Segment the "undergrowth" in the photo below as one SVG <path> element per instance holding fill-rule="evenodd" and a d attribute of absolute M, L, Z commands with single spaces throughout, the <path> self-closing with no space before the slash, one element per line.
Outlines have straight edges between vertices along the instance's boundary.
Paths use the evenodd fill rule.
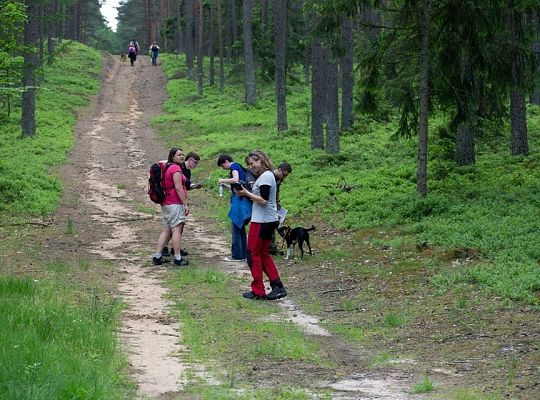
<path fill-rule="evenodd" d="M 487 125 L 478 139 L 477 164 L 459 168 L 449 156 L 449 142 L 439 133 L 447 125 L 446 117 L 439 113 L 431 117 L 430 128 L 428 197 L 422 198 L 416 194 L 416 140 L 395 140 L 396 122 L 378 122 L 357 114 L 355 129 L 341 134 L 341 154 L 335 155 L 311 149 L 309 119 L 310 96 L 309 87 L 289 83 L 287 102 L 289 130 L 281 135 L 277 133 L 273 87 L 259 83 L 257 105 L 250 107 L 243 103 L 243 87 L 235 85 L 226 86 L 224 95 L 219 95 L 219 84 L 213 87 L 205 84 L 203 97 L 197 96 L 197 83 L 186 78 L 182 59 L 163 55 L 162 65 L 170 79 L 167 87 L 170 98 L 165 105 L 165 114 L 155 118 L 154 123 L 169 141 L 199 152 L 204 159 L 215 160 L 220 153 L 228 153 L 241 163 L 248 151 L 258 147 L 267 151 L 275 163 L 289 161 L 294 171 L 282 186 L 281 193 L 282 204 L 289 210 L 288 221 L 293 224 L 320 218 L 332 226 L 347 230 L 396 228 L 402 234 L 401 247 L 425 242 L 429 247 L 443 249 L 468 249 L 475 254 L 472 264 L 463 263 L 461 267 L 435 277 L 432 282 L 441 293 L 457 282 L 476 284 L 506 298 L 538 304 L 540 287 L 540 229 L 538 218 L 540 207 L 540 107 L 529 106 L 528 117 L 530 156 L 513 157 L 509 153 L 509 126 Z M 224 173 L 216 168 L 210 174 L 210 182 L 214 182 Z"/>
<path fill-rule="evenodd" d="M 2 154 L 0 162 L 0 213 L 6 218 L 10 218 L 30 215 L 36 216 L 49 214 L 57 208 L 62 188 L 61 177 L 51 175 L 51 168 L 64 162 L 69 151 L 73 145 L 73 129 L 77 117 L 76 112 L 88 104 L 89 97 L 97 92 L 100 84 L 101 56 L 99 52 L 76 42 L 63 42 L 61 51 L 56 55 L 52 64 L 44 66 L 43 76 L 44 80 L 38 87 L 36 102 L 36 136 L 22 139 L 20 121 L 20 103 L 16 104 L 10 116 L 2 115 L 0 127 L 0 147 Z"/>

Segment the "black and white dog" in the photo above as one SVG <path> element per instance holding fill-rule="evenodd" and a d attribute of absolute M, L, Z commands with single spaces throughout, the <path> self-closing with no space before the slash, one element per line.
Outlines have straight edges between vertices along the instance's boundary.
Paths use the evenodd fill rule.
<path fill-rule="evenodd" d="M 315 230 L 315 226 L 313 225 L 309 228 L 298 227 L 294 228 L 290 228 L 289 226 L 283 225 L 277 229 L 278 234 L 281 236 L 287 245 L 287 254 L 285 259 L 294 258 L 294 249 L 297 242 L 301 253 L 301 258 L 303 258 L 304 252 L 303 248 L 303 244 L 306 243 L 309 250 L 309 254 L 312 255 L 312 251 L 310 246 L 309 231 Z"/>

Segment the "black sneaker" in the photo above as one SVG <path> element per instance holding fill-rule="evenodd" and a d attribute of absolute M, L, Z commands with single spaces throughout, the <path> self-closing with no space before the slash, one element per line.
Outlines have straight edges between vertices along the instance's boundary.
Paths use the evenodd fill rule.
<path fill-rule="evenodd" d="M 182 257 L 186 257 L 188 256 L 188 252 L 183 250 L 182 248 L 180 252 L 180 253 Z"/>
<path fill-rule="evenodd" d="M 284 287 L 275 287 L 273 288 L 272 288 L 271 292 L 266 295 L 266 299 L 269 300 L 276 300 L 284 297 L 287 296 L 287 293 Z"/>
<path fill-rule="evenodd" d="M 164 247 L 161 252 L 163 257 L 169 257 L 171 255 L 167 247 Z"/>
<path fill-rule="evenodd" d="M 153 257 L 152 262 L 153 265 L 159 265 L 163 264 L 164 260 L 164 258 L 162 257 L 156 258 L 158 257 Z"/>
<path fill-rule="evenodd" d="M 265 296 L 260 296 L 256 295 L 253 291 L 249 291 L 244 293 L 243 292 L 243 297 L 247 299 L 256 300 L 263 300 L 267 297 Z"/>
<path fill-rule="evenodd" d="M 174 261 L 174 265 L 179 266 L 186 266 L 190 263 L 189 262 L 188 260 L 183 258 L 179 260 L 175 258 Z"/>

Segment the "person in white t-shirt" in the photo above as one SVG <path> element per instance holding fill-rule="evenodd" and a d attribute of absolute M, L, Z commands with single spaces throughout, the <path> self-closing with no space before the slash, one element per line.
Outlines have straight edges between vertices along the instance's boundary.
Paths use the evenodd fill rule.
<path fill-rule="evenodd" d="M 252 193 L 243 188 L 234 192 L 240 196 L 249 198 L 253 203 L 251 221 L 248 237 L 247 250 L 247 260 L 252 276 L 251 290 L 243 294 L 243 297 L 250 299 L 260 299 L 275 300 L 286 296 L 287 292 L 280 278 L 279 273 L 270 253 L 270 246 L 273 233 L 278 225 L 277 200 L 277 185 L 271 161 L 262 150 L 254 150 L 248 154 L 247 161 L 249 167 L 258 178 L 253 185 Z M 264 286 L 263 273 L 267 275 L 270 281 L 271 292 L 266 294 Z"/>

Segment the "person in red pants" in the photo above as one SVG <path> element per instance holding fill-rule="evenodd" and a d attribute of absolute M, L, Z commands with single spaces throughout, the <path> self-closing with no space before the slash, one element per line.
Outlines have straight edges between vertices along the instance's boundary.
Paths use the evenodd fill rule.
<path fill-rule="evenodd" d="M 258 177 L 253 186 L 251 193 L 238 184 L 233 187 L 238 195 L 246 197 L 253 201 L 252 214 L 248 237 L 247 252 L 247 260 L 253 280 L 251 284 L 251 290 L 242 295 L 248 299 L 260 299 L 275 300 L 286 296 L 287 292 L 281 280 L 276 266 L 270 253 L 272 235 L 278 225 L 277 203 L 276 198 L 277 186 L 272 164 L 267 155 L 262 150 L 254 150 L 248 154 L 246 160 L 250 169 Z M 272 290 L 266 295 L 264 284 L 263 273 L 268 276 Z"/>

